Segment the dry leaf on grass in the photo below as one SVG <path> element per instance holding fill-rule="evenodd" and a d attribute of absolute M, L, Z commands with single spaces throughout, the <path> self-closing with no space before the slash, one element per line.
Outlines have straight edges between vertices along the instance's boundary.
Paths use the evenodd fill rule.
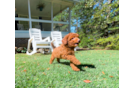
<path fill-rule="evenodd" d="M 18 67 L 18 69 L 16 70 L 18 70 L 23 67 L 25 66 L 20 66 L 22 67 Z"/>
<path fill-rule="evenodd" d="M 50 68 L 47 68 L 48 71 Z"/>
<path fill-rule="evenodd" d="M 87 66 L 84 67 L 87 68 Z"/>
<path fill-rule="evenodd" d="M 25 69 L 22 71 L 26 72 L 28 70 Z"/>
<path fill-rule="evenodd" d="M 43 73 L 45 75 L 46 75 L 44 71 Z"/>
<path fill-rule="evenodd" d="M 19 70 L 21 68 L 19 67 L 17 70 Z"/>
<path fill-rule="evenodd" d="M 24 60 L 23 63 L 26 63 Z"/>
<path fill-rule="evenodd" d="M 101 72 L 104 74 L 105 74 L 103 71 Z"/>
<path fill-rule="evenodd" d="M 108 76 L 112 78 L 114 76 Z"/>
<path fill-rule="evenodd" d="M 88 80 L 84 80 L 85 83 L 89 83 L 93 81 Z"/>
<path fill-rule="evenodd" d="M 70 74 L 71 74 L 69 70 L 68 72 Z"/>

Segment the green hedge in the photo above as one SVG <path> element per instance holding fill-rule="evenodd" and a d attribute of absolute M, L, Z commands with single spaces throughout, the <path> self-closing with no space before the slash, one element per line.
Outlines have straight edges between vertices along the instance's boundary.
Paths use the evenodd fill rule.
<path fill-rule="evenodd" d="M 89 38 L 89 36 L 85 35 L 82 33 L 81 32 L 80 37 L 81 41 L 79 45 L 79 47 L 83 48 L 96 49 L 105 49 L 106 48 L 114 50 L 119 50 L 119 35 L 117 34 L 118 35 L 113 35 L 106 38 L 103 38 L 95 39 L 93 36 Z"/>
<path fill-rule="evenodd" d="M 97 44 L 99 44 L 99 45 L 104 47 L 107 48 L 117 50 L 119 50 L 119 35 L 114 35 L 116 36 L 110 36 L 107 38 L 101 38 L 97 40 Z"/>

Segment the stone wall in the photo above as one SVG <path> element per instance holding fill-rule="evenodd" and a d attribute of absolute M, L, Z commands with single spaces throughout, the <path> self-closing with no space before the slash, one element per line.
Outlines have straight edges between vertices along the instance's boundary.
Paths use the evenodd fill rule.
<path fill-rule="evenodd" d="M 30 38 L 15 38 L 15 47 L 26 47 L 27 48 L 28 43 L 28 39 Z M 44 39 L 43 37 L 42 39 Z M 32 48 L 32 45 L 31 46 Z"/>
<path fill-rule="evenodd" d="M 15 46 L 18 47 L 26 47 L 27 49 L 28 39 L 30 38 L 15 38 Z"/>

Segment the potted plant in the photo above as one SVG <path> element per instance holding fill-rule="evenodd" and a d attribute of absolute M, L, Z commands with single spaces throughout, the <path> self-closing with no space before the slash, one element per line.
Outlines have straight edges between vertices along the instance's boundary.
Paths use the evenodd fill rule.
<path fill-rule="evenodd" d="M 41 12 L 45 6 L 45 4 L 43 3 L 41 3 L 37 5 L 37 10 L 38 8 Z"/>

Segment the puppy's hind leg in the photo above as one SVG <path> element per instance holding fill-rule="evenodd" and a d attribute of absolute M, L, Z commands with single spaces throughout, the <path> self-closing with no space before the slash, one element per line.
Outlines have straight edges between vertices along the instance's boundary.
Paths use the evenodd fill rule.
<path fill-rule="evenodd" d="M 60 59 L 58 58 L 57 57 L 57 62 L 60 63 Z"/>
<path fill-rule="evenodd" d="M 54 62 L 55 57 L 52 55 L 51 54 L 51 58 L 49 63 L 52 64 L 53 60 Z"/>

